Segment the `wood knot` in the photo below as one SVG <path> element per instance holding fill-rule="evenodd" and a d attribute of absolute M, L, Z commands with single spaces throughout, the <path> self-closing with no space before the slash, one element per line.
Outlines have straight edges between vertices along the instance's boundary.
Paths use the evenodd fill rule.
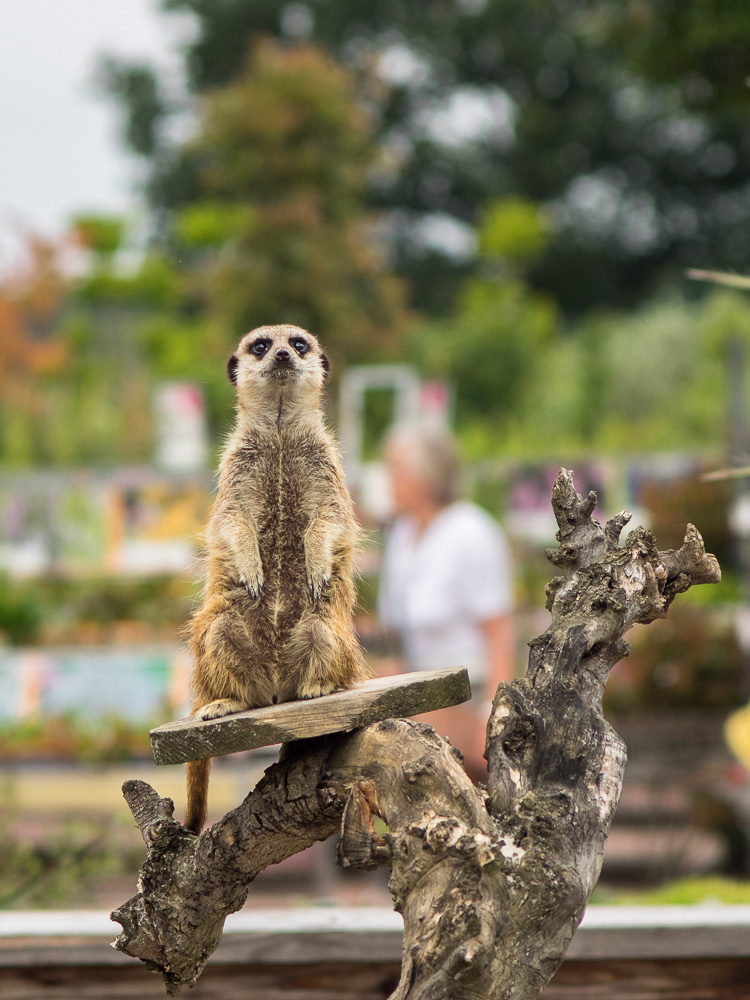
<path fill-rule="evenodd" d="M 352 787 L 342 815 L 341 836 L 336 852 L 336 861 L 344 868 L 355 868 L 369 870 L 382 866 L 389 866 L 391 862 L 391 847 L 377 835 L 372 816 L 381 816 L 380 806 L 375 786 L 365 779 Z"/>
<path fill-rule="evenodd" d="M 413 784 L 420 778 L 428 774 L 434 774 L 436 769 L 435 762 L 431 756 L 425 755 L 414 761 L 405 761 L 402 765 L 402 771 L 407 781 Z"/>

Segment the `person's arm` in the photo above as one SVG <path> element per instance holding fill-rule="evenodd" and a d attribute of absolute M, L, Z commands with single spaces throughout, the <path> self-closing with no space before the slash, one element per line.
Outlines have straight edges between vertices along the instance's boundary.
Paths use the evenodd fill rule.
<path fill-rule="evenodd" d="M 474 722 L 471 736 L 467 735 L 463 748 L 466 754 L 467 765 L 474 768 L 476 774 L 484 773 L 484 762 L 483 758 L 486 734 L 486 727 L 491 709 L 491 705 L 498 686 L 503 681 L 510 683 L 515 677 L 515 657 L 512 613 L 505 613 L 482 620 L 479 624 L 486 641 L 487 651 L 487 671 L 484 683 L 481 702 L 469 704 L 474 707 Z"/>
<path fill-rule="evenodd" d="M 508 613 L 492 617 L 481 622 L 480 625 L 487 644 L 487 672 L 484 689 L 484 697 L 487 702 L 491 702 L 498 686 L 502 680 L 509 684 L 515 677 L 515 657 L 512 614 Z"/>

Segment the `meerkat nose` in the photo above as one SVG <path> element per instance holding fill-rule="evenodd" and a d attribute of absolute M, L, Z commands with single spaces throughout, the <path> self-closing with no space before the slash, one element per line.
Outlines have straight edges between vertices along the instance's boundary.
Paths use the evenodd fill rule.
<path fill-rule="evenodd" d="M 291 357 L 290 352 L 285 348 L 279 348 L 276 352 L 275 356 L 276 360 L 283 361 L 289 361 Z"/>

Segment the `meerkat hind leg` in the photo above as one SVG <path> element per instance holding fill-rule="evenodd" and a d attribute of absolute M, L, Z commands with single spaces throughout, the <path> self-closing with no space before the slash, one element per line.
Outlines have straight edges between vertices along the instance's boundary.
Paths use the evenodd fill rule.
<path fill-rule="evenodd" d="M 193 713 L 194 716 L 206 721 L 219 718 L 246 710 L 251 707 L 247 702 L 237 700 L 229 698 L 221 698 L 213 701 L 196 709 Z"/>
<path fill-rule="evenodd" d="M 338 686 L 332 683 L 312 680 L 301 685 L 298 694 L 299 699 L 304 700 L 315 698 L 338 690 Z"/>
<path fill-rule="evenodd" d="M 289 677 L 294 677 L 295 697 L 299 699 L 308 699 L 331 693 L 351 685 L 355 677 L 354 663 L 349 662 L 349 650 L 334 629 L 317 615 L 309 614 L 303 617 L 294 628 L 285 652 L 285 667 Z"/>

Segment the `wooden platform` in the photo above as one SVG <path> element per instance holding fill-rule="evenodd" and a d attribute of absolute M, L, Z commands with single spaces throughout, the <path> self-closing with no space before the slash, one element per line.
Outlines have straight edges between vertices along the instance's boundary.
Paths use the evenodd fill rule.
<path fill-rule="evenodd" d="M 590 907 L 561 968 L 543 994 L 543 1000 L 676 1000 L 747 1000 L 750 996 L 750 906 L 706 906 L 680 907 Z M 386 1000 L 399 978 L 402 919 L 392 911 L 379 908 L 316 907 L 290 910 L 253 911 L 246 909 L 228 918 L 222 942 L 194 990 L 189 993 L 190 1000 L 243 1000 L 250 995 L 268 1000 Z M 147 972 L 143 965 L 108 946 L 119 929 L 103 911 L 12 912 L 0 913 L 0 1000 L 140 1000 L 164 1000 L 164 986 L 160 978 Z"/>
<path fill-rule="evenodd" d="M 460 667 L 434 671 L 423 671 L 374 679 L 351 689 L 307 700 L 283 703 L 238 713 L 208 722 L 189 718 L 168 723 L 151 731 L 149 735 L 156 764 L 174 764 L 343 731 L 349 731 L 389 718 L 403 718 L 462 703 L 472 698 L 466 669 Z"/>

